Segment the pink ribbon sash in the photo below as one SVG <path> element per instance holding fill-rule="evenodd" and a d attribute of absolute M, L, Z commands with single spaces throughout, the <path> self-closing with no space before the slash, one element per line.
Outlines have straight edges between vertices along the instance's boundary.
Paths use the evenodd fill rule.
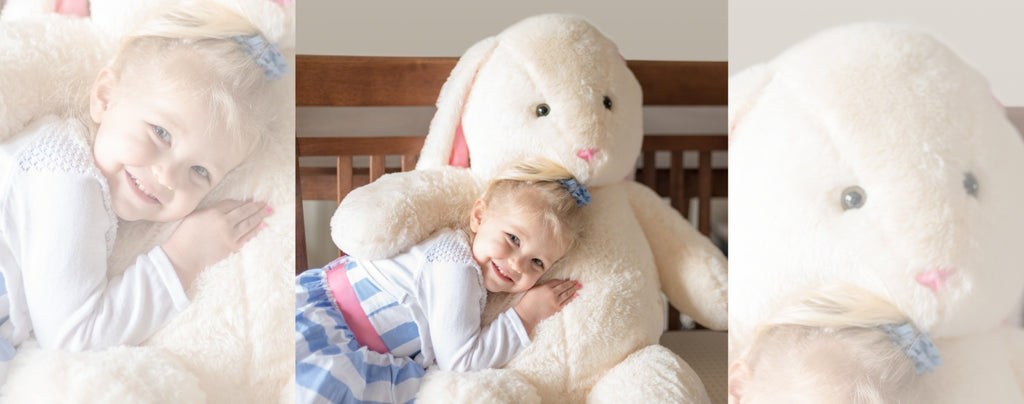
<path fill-rule="evenodd" d="M 327 270 L 326 280 L 331 292 L 341 311 L 342 315 L 359 344 L 379 353 L 389 353 L 388 349 L 369 320 L 347 276 L 344 262 Z"/>

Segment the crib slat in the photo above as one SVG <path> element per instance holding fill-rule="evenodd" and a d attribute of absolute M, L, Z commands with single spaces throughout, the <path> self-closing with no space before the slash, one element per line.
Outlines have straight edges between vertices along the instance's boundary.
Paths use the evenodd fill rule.
<path fill-rule="evenodd" d="M 711 187 L 712 183 L 711 150 L 701 150 L 699 154 L 698 189 L 699 210 L 698 227 L 699 231 L 706 236 L 710 236 L 710 203 L 712 191 Z"/>
<path fill-rule="evenodd" d="M 677 330 L 682 329 L 682 326 L 680 316 L 681 313 L 673 306 L 669 303 L 667 316 L 668 314 L 667 322 L 668 330 Z"/>
<path fill-rule="evenodd" d="M 688 218 L 689 211 L 688 206 L 688 200 L 684 192 L 683 152 L 680 150 L 674 150 L 670 152 L 671 160 L 669 174 L 669 194 L 671 205 L 677 209 L 683 216 Z"/>
<path fill-rule="evenodd" d="M 340 204 L 341 200 L 353 189 L 352 179 L 353 175 L 352 156 L 338 156 L 337 161 L 336 202 Z"/>
<path fill-rule="evenodd" d="M 384 174 L 385 168 L 385 155 L 370 155 L 369 178 L 369 182 L 373 182 L 379 178 Z"/>
<path fill-rule="evenodd" d="M 295 235 L 296 243 L 296 272 L 304 270 L 308 267 L 308 262 L 305 233 L 303 203 L 302 194 L 301 181 L 296 181 L 296 231 Z M 295 159 L 296 176 L 298 180 L 299 169 L 298 158 Z"/>
<path fill-rule="evenodd" d="M 414 154 L 403 154 L 401 157 L 401 171 L 405 172 L 410 171 L 414 169 L 417 161 L 417 156 Z"/>
<path fill-rule="evenodd" d="M 655 151 L 645 151 L 642 153 L 643 157 L 643 165 L 641 182 L 652 189 L 657 189 L 655 158 Z"/>

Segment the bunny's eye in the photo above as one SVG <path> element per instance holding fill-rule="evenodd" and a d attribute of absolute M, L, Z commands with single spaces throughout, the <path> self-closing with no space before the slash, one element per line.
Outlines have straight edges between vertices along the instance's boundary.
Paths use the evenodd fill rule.
<path fill-rule="evenodd" d="M 538 117 L 542 117 L 547 116 L 550 112 L 550 107 L 546 104 L 539 104 L 536 108 L 536 114 Z"/>
<path fill-rule="evenodd" d="M 863 206 L 866 201 L 867 196 L 865 191 L 860 186 L 852 186 L 845 189 L 842 193 L 841 200 L 841 204 L 844 210 L 857 209 Z"/>
<path fill-rule="evenodd" d="M 979 184 L 975 176 L 972 173 L 968 172 L 965 175 L 963 182 L 963 185 L 967 194 L 971 196 L 976 197 L 979 189 Z"/>
<path fill-rule="evenodd" d="M 604 96 L 603 100 L 603 104 L 606 109 L 611 110 L 612 106 L 612 101 L 608 96 Z"/>

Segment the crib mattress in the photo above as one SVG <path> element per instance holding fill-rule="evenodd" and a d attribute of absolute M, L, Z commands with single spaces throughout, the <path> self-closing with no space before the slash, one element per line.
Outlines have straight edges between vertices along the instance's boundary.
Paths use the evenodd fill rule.
<path fill-rule="evenodd" d="M 683 331 L 670 331 L 663 334 L 660 339 L 660 343 L 677 354 L 693 368 L 704 384 L 712 404 L 727 404 L 728 341 L 727 332 L 721 331 L 699 330 L 685 330 Z"/>

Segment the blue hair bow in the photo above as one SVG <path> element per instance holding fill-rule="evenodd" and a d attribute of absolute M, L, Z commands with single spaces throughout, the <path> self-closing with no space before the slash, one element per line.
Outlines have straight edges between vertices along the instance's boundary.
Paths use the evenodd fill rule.
<path fill-rule="evenodd" d="M 886 324 L 879 326 L 892 337 L 894 343 L 901 347 L 907 357 L 913 360 L 917 373 L 920 374 L 926 371 L 933 372 L 935 366 L 941 366 L 942 362 L 939 352 L 927 333 L 922 333 L 918 334 L 912 325 L 908 323 L 901 324 Z"/>
<path fill-rule="evenodd" d="M 266 80 L 278 79 L 284 74 L 289 72 L 287 63 L 284 57 L 274 44 L 267 43 L 259 33 L 251 36 L 237 36 L 232 38 L 241 45 L 245 50 L 264 71 Z"/>
<path fill-rule="evenodd" d="M 577 182 L 573 177 L 569 179 L 561 179 L 557 181 L 564 187 L 576 201 L 578 206 L 587 206 L 591 201 L 591 197 L 585 186 L 581 183 Z"/>

